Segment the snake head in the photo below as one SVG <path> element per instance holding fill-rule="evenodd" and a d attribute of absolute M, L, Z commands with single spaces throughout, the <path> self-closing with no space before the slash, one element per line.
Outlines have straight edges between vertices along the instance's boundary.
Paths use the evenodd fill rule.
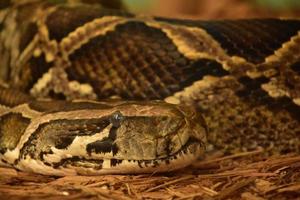
<path fill-rule="evenodd" d="M 147 173 L 171 171 L 184 167 L 190 164 L 203 154 L 205 148 L 204 145 L 206 141 L 206 128 L 202 117 L 196 112 L 188 107 L 170 104 L 159 101 L 152 101 L 148 102 L 123 102 L 113 103 L 104 106 L 94 102 L 85 103 L 83 106 L 90 109 L 82 109 L 80 105 L 73 104 L 64 106 L 65 112 L 59 111 L 52 111 L 37 118 L 32 120 L 27 130 L 34 131 L 21 148 L 17 166 L 22 170 L 25 168 L 38 173 L 57 175 L 80 174 L 86 174 L 90 175 L 97 174 Z"/>
<path fill-rule="evenodd" d="M 112 126 L 110 138 L 112 138 L 112 155 L 110 163 L 110 167 L 105 170 L 111 173 L 133 173 L 158 172 L 169 171 L 184 167 L 196 160 L 204 152 L 204 144 L 206 141 L 206 127 L 203 118 L 195 111 L 184 106 L 173 105 L 162 102 L 148 102 L 144 104 L 139 104 L 133 103 L 130 107 L 135 109 L 127 109 L 128 105 L 120 105 L 113 118 L 120 120 L 115 121 L 116 126 Z M 101 153 L 101 140 L 89 145 L 92 154 Z"/>

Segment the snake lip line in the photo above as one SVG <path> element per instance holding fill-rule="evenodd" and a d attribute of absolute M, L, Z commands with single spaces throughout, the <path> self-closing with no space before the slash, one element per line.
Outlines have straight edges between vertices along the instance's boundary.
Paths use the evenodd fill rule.
<path fill-rule="evenodd" d="M 136 162 L 138 163 L 138 169 L 137 167 L 134 171 L 131 169 L 122 171 L 121 174 L 125 174 L 123 173 L 129 174 L 134 173 L 132 174 L 143 173 L 159 173 L 168 172 L 180 169 L 185 167 L 189 165 L 200 157 L 200 155 L 203 155 L 203 148 L 201 147 L 205 146 L 203 142 L 194 138 L 189 138 L 185 145 L 183 145 L 181 149 L 172 155 L 167 156 L 169 157 L 155 159 L 151 160 L 131 160 L 133 161 L 128 160 L 128 163 L 132 163 L 132 164 Z M 114 174 L 118 174 L 118 172 L 114 171 L 111 172 Z"/>
<path fill-rule="evenodd" d="M 157 167 L 155 166 L 159 163 L 157 162 L 164 162 L 168 165 L 174 159 L 179 159 L 177 158 L 185 154 L 191 153 L 195 155 L 198 155 L 197 153 L 200 148 L 198 148 L 204 145 L 201 141 L 199 141 L 193 138 L 191 138 L 185 143 L 187 144 L 183 145 L 181 149 L 173 154 L 168 156 L 168 157 L 163 158 L 159 158 L 150 160 L 130 160 L 128 161 L 138 162 L 139 166 L 142 168 L 143 168 L 142 163 L 144 163 L 146 168 L 148 164 L 153 164 L 152 167 Z M 191 150 L 190 149 L 190 148 L 193 149 Z M 196 150 L 194 149 L 195 147 L 196 149 Z M 191 151 L 195 151 L 193 152 L 191 152 Z M 198 156 L 194 156 L 196 157 Z"/>

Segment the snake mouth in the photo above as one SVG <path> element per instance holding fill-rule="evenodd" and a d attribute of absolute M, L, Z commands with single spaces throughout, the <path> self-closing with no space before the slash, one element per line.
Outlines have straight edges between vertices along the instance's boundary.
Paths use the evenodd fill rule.
<path fill-rule="evenodd" d="M 198 140 L 194 138 L 189 138 L 187 142 L 183 145 L 181 149 L 171 155 L 166 156 L 168 157 L 148 160 L 137 160 L 115 159 L 92 159 L 81 157 L 76 156 L 69 158 L 62 159 L 60 162 L 53 165 L 54 168 L 63 170 L 64 169 L 71 169 L 75 170 L 77 174 L 82 175 L 98 175 L 110 173 L 111 174 L 130 174 L 153 173 L 157 173 L 173 171 L 187 166 L 189 165 L 197 159 L 203 154 L 205 147 L 203 142 Z"/>

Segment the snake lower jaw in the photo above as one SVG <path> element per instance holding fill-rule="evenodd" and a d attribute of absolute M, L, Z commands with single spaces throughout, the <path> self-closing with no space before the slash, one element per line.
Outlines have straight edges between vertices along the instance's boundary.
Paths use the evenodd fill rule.
<path fill-rule="evenodd" d="M 74 175 L 94 175 L 117 174 L 131 174 L 154 173 L 158 173 L 174 171 L 188 166 L 204 154 L 204 149 L 203 143 L 194 139 L 189 139 L 187 143 L 177 152 L 174 154 L 164 158 L 155 159 L 151 160 L 126 160 L 108 159 L 98 160 L 79 157 L 75 156 L 64 160 L 56 166 L 48 166 L 43 163 L 33 159 L 29 158 L 23 160 L 19 162 L 17 168 L 24 171 L 30 171 L 36 173 L 47 175 L 63 176 Z"/>
<path fill-rule="evenodd" d="M 205 149 L 203 143 L 194 139 L 189 139 L 188 141 L 179 151 L 172 155 L 169 155 L 168 157 L 150 160 L 104 160 L 104 162 L 101 170 L 93 170 L 89 169 L 83 170 L 77 171 L 77 174 L 82 175 L 90 175 L 113 174 L 133 174 L 154 173 L 158 173 L 169 172 L 177 170 L 188 166 L 194 162 L 204 154 Z M 116 165 L 112 167 L 112 162 Z"/>

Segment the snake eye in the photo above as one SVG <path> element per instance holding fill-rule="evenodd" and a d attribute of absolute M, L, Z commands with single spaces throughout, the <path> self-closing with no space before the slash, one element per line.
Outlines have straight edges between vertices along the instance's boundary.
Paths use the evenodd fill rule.
<path fill-rule="evenodd" d="M 119 111 L 117 111 L 113 113 L 110 119 L 110 123 L 111 122 L 113 127 L 119 127 L 121 122 L 125 119 L 125 118 L 121 112 Z"/>

